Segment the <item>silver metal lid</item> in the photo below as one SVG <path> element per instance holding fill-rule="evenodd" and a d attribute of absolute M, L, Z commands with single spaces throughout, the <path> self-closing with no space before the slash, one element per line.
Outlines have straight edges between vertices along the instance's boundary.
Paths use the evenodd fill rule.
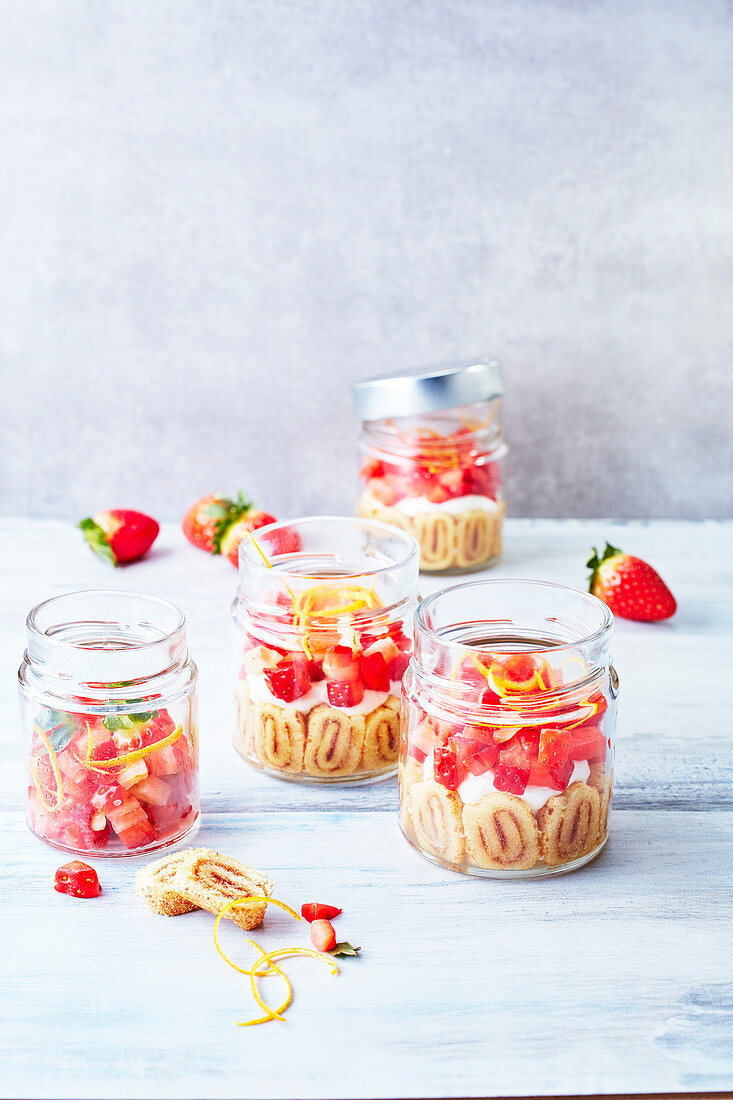
<path fill-rule="evenodd" d="M 351 385 L 355 410 L 361 420 L 368 421 L 423 414 L 494 399 L 504 395 L 504 384 L 499 362 L 489 359 L 477 359 L 436 365 L 394 375 L 373 376 Z"/>

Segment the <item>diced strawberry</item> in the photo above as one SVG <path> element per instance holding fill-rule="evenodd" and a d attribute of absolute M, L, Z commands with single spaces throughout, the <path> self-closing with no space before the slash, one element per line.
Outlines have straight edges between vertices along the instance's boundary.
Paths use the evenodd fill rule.
<path fill-rule="evenodd" d="M 529 764 L 525 767 L 519 767 L 500 762 L 496 766 L 494 773 L 494 786 L 496 790 L 517 795 L 522 795 L 526 789 L 529 780 L 530 770 Z"/>
<path fill-rule="evenodd" d="M 559 790 L 564 790 L 568 784 L 573 771 L 573 763 L 570 759 L 564 765 L 544 764 L 533 762 L 530 766 L 530 772 L 529 781 L 530 785 Z"/>
<path fill-rule="evenodd" d="M 342 913 L 342 909 L 330 905 L 319 903 L 304 903 L 301 908 L 301 915 L 307 922 L 311 923 L 317 920 L 329 921 Z"/>
<path fill-rule="evenodd" d="M 428 500 L 434 503 L 443 503 L 447 501 L 451 498 L 451 493 L 439 482 L 437 482 L 429 488 L 425 494 Z"/>
<path fill-rule="evenodd" d="M 410 655 L 405 653 L 400 653 L 388 663 L 388 672 L 391 681 L 401 681 L 404 674 L 410 662 Z"/>
<path fill-rule="evenodd" d="M 360 660 L 360 670 L 362 679 L 366 687 L 373 690 L 382 692 L 390 690 L 390 677 L 387 664 L 381 652 L 362 653 Z"/>
<path fill-rule="evenodd" d="M 464 491 L 464 471 L 459 468 L 452 468 L 441 473 L 439 481 L 441 486 L 448 494 L 450 498 L 460 497 Z"/>
<path fill-rule="evenodd" d="M 96 870 L 81 861 L 75 860 L 57 869 L 54 880 L 54 888 L 57 892 L 64 893 L 77 897 L 86 898 L 96 897 L 102 894 Z"/>
<path fill-rule="evenodd" d="M 135 786 L 135 797 L 139 799 L 142 803 L 150 803 L 157 806 L 162 806 L 167 804 L 171 797 L 172 793 L 171 788 L 168 783 L 156 776 L 149 776 Z"/>
<path fill-rule="evenodd" d="M 430 719 L 426 718 L 416 726 L 409 735 L 409 744 L 422 752 L 423 758 L 427 755 L 431 755 L 436 745 L 437 739 L 435 730 L 433 724 Z"/>
<path fill-rule="evenodd" d="M 311 686 L 308 670 L 308 660 L 303 656 L 292 655 L 280 660 L 273 668 L 265 669 L 264 674 L 271 692 L 279 699 L 290 702 L 307 694 Z"/>
<path fill-rule="evenodd" d="M 392 476 L 387 476 L 380 478 L 372 478 L 366 484 L 367 490 L 372 497 L 387 507 L 391 506 L 404 496 L 398 479 Z"/>
<path fill-rule="evenodd" d="M 169 745 L 161 749 L 156 750 L 146 757 L 150 774 L 158 776 L 166 776 L 176 774 L 179 769 L 179 765 L 173 747 Z"/>
<path fill-rule="evenodd" d="M 424 751 L 418 746 L 410 743 L 407 750 L 408 755 L 414 758 L 418 763 L 422 764 L 429 754 Z"/>
<path fill-rule="evenodd" d="M 335 930 L 329 920 L 321 919 L 315 920 L 311 923 L 311 942 L 318 951 L 327 952 L 336 946 L 336 935 Z"/>
<path fill-rule="evenodd" d="M 364 699 L 364 684 L 359 680 L 354 681 L 344 680 L 328 680 L 326 685 L 328 700 L 331 706 L 346 708 L 357 706 Z"/>
<path fill-rule="evenodd" d="M 411 653 L 412 649 L 412 639 L 403 631 L 401 623 L 391 624 L 389 630 L 389 634 L 399 649 L 403 653 Z"/>
<path fill-rule="evenodd" d="M 130 763 L 122 767 L 117 774 L 117 781 L 128 790 L 149 776 L 145 760 L 141 759 Z"/>
<path fill-rule="evenodd" d="M 259 675 L 263 673 L 266 668 L 276 665 L 285 654 L 268 647 L 261 645 L 254 648 L 248 649 L 244 656 L 244 668 L 246 672 L 251 675 Z"/>
<path fill-rule="evenodd" d="M 325 677 L 322 660 L 320 661 L 313 659 L 308 659 L 308 672 L 311 683 L 322 681 Z"/>
<path fill-rule="evenodd" d="M 385 472 L 385 467 L 382 461 L 371 456 L 367 456 L 360 471 L 360 476 L 365 479 L 376 478 L 380 478 L 384 476 Z"/>
<path fill-rule="evenodd" d="M 493 743 L 488 743 L 457 735 L 453 740 L 458 749 L 460 759 L 464 767 L 470 774 L 479 775 L 484 773 L 495 765 L 499 757 L 499 746 Z"/>
<path fill-rule="evenodd" d="M 145 845 L 153 841 L 156 834 L 144 810 L 136 798 L 132 797 L 128 792 L 127 799 L 120 807 L 106 810 L 107 819 L 115 833 L 126 847 L 133 848 Z"/>
<path fill-rule="evenodd" d="M 376 653 L 381 654 L 384 659 L 387 666 L 394 660 L 400 656 L 400 650 L 394 639 L 390 636 L 384 636 L 379 638 L 367 647 L 365 643 L 365 636 L 363 636 L 362 641 L 364 645 L 364 654 L 370 656 Z"/>
<path fill-rule="evenodd" d="M 465 767 L 459 759 L 458 748 L 454 740 L 450 737 L 445 743 L 436 747 L 434 751 L 434 773 L 436 781 L 451 790 L 456 790 L 465 777 L 466 771 Z"/>
<path fill-rule="evenodd" d="M 325 677 L 331 681 L 340 681 L 353 682 L 359 680 L 360 668 L 359 658 L 355 655 L 350 647 L 342 645 L 336 645 L 327 650 L 323 659 L 323 669 Z"/>
<path fill-rule="evenodd" d="M 598 727 L 588 726 L 582 726 L 571 731 L 571 743 L 569 751 L 569 758 L 574 761 L 581 760 L 595 761 L 604 759 L 606 754 L 606 740 L 604 734 Z"/>
<path fill-rule="evenodd" d="M 540 764 L 563 766 L 568 762 L 571 745 L 571 733 L 567 730 L 552 728 L 542 728 L 540 732 L 538 760 Z"/>

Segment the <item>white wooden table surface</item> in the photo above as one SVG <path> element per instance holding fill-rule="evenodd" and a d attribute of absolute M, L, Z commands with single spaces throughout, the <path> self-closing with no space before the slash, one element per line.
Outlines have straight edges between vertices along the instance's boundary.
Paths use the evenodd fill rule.
<path fill-rule="evenodd" d="M 4 519 L 2 533 L 0 620 L 2 774 L 2 1000 L 0 1095 L 22 1097 L 419 1097 L 715 1091 L 733 1089 L 733 938 L 731 931 L 733 580 L 733 523 L 508 521 L 505 560 L 491 575 L 545 579 L 583 587 L 588 549 L 605 538 L 655 563 L 678 597 L 680 611 L 671 622 L 652 626 L 616 621 L 615 662 L 621 681 L 615 800 L 610 843 L 601 858 L 581 872 L 544 881 L 503 883 L 453 875 L 422 860 L 402 841 L 396 823 L 394 782 L 353 789 L 314 789 L 263 778 L 238 759 L 229 743 L 230 649 L 229 605 L 236 578 L 232 567 L 190 548 L 174 526 L 164 527 L 153 554 L 139 564 L 114 572 L 92 556 L 73 527 L 65 522 Z M 189 618 L 191 648 L 201 672 L 203 823 L 196 842 L 239 857 L 269 873 L 283 901 L 325 900 L 343 906 L 338 935 L 362 946 L 362 958 L 344 959 L 338 979 L 310 959 L 291 963 L 296 995 L 286 1021 L 246 1030 L 233 1025 L 253 1013 L 246 979 L 226 967 L 213 950 L 211 917 L 201 912 L 170 920 L 150 914 L 132 892 L 134 872 L 144 859 L 94 860 L 105 892 L 87 903 L 53 893 L 50 876 L 66 858 L 33 837 L 25 826 L 15 675 L 24 645 L 24 615 L 37 601 L 74 588 L 107 586 L 154 592 L 181 604 Z M 267 946 L 307 943 L 307 931 L 272 909 L 258 939 Z M 243 961 L 249 957 L 240 932 L 228 926 L 224 942 Z M 423 593 L 441 584 L 422 578 Z"/>

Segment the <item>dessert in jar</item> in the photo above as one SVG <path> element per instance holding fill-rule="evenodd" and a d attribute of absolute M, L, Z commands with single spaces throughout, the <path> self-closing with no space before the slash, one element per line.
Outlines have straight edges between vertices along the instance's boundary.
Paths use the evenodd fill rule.
<path fill-rule="evenodd" d="M 499 877 L 535 877 L 574 869 L 593 859 L 606 844 L 613 778 L 614 727 L 618 682 L 610 661 L 612 616 L 607 606 L 593 596 L 554 585 L 528 581 L 481 581 L 443 590 L 422 602 L 416 616 L 414 657 L 403 684 L 403 717 L 399 771 L 401 828 L 408 841 L 430 860 L 469 874 Z"/>
<path fill-rule="evenodd" d="M 355 408 L 363 423 L 360 440 L 362 489 L 357 506 L 358 515 L 388 522 L 413 534 L 420 544 L 422 571 L 460 573 L 490 566 L 500 559 L 504 513 L 502 460 L 506 452 L 501 416 L 501 400 L 504 390 L 499 364 L 486 360 L 438 366 L 404 374 L 367 379 L 353 386 Z"/>
<path fill-rule="evenodd" d="M 197 670 L 188 653 L 183 612 L 165 600 L 142 594 L 102 590 L 71 593 L 53 598 L 33 608 L 27 619 L 27 647 L 19 672 L 20 705 L 25 745 L 28 824 L 32 831 L 53 846 L 77 853 L 114 856 L 153 851 L 183 839 L 191 833 L 199 819 Z"/>
<path fill-rule="evenodd" d="M 232 608 L 236 630 L 235 749 L 254 766 L 283 778 L 318 783 L 372 780 L 394 773 L 398 757 L 401 683 L 412 650 L 412 620 L 416 598 L 419 547 L 410 535 L 385 524 L 352 518 L 311 518 L 264 526 L 240 545 L 240 585 Z"/>

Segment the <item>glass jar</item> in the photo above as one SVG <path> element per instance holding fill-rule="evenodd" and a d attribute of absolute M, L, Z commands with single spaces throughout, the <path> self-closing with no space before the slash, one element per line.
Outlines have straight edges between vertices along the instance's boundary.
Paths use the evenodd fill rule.
<path fill-rule="evenodd" d="M 378 779 L 394 773 L 398 757 L 401 681 L 412 651 L 412 619 L 417 596 L 418 546 L 411 536 L 388 525 L 352 518 L 308 518 L 263 527 L 240 544 L 240 584 L 232 608 L 237 637 L 235 748 L 249 763 L 276 776 L 313 783 L 337 783 Z"/>
<path fill-rule="evenodd" d="M 153 851 L 189 836 L 199 819 L 197 670 L 187 651 L 184 614 L 170 602 L 149 595 L 101 590 L 76 592 L 52 598 L 32 609 L 27 619 L 27 647 L 19 672 L 21 715 L 26 747 L 27 819 L 31 831 L 54 847 L 81 854 L 116 856 Z"/>
<path fill-rule="evenodd" d="M 462 573 L 494 565 L 501 556 L 504 511 L 502 461 L 506 451 L 501 416 L 501 400 L 504 390 L 499 364 L 490 360 L 427 368 L 413 373 L 368 379 L 353 386 L 355 406 L 363 424 L 360 439 L 361 469 L 361 493 L 357 506 L 358 515 L 390 523 L 411 533 L 420 544 L 422 571 L 452 574 Z"/>
<path fill-rule="evenodd" d="M 543 582 L 502 580 L 467 583 L 437 593 L 421 603 L 415 622 L 415 653 L 403 685 L 403 719 L 399 770 L 401 827 L 408 842 L 434 862 L 465 873 L 496 877 L 536 877 L 575 869 L 593 859 L 606 844 L 613 778 L 614 732 L 618 680 L 609 660 L 613 618 L 607 606 L 591 595 Z"/>

